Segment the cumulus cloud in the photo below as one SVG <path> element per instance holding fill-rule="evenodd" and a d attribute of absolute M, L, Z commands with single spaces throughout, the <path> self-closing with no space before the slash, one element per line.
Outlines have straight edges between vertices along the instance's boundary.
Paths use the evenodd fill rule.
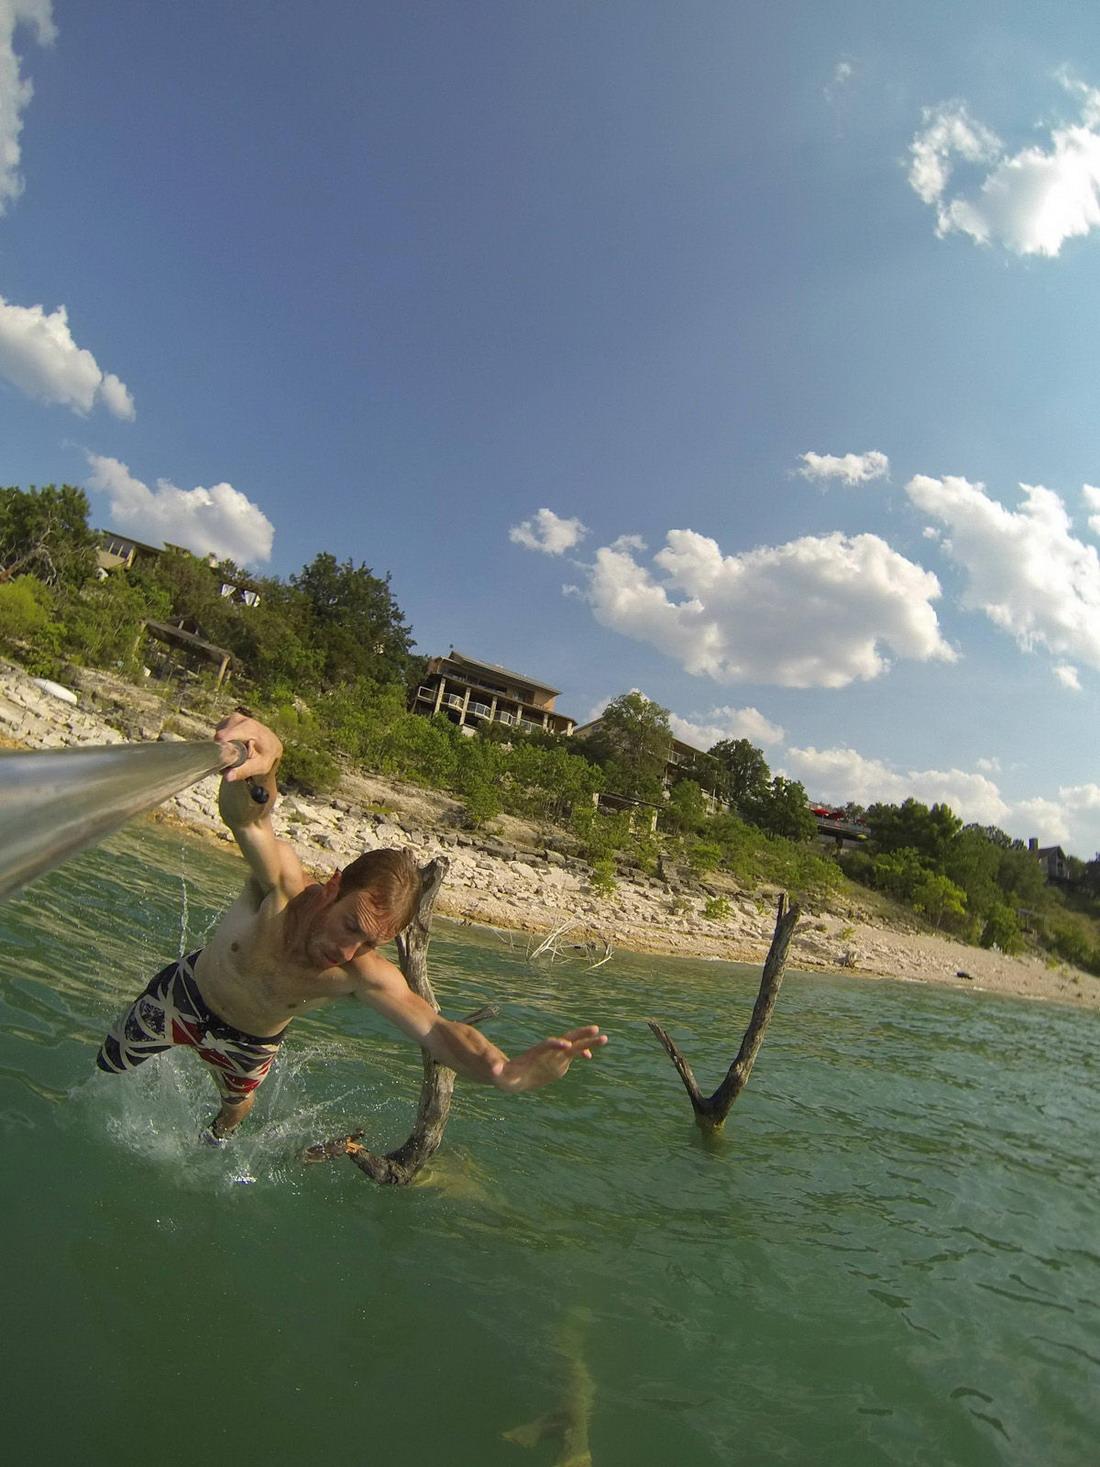
<path fill-rule="evenodd" d="M 853 801 L 864 805 L 877 802 L 898 803 L 911 796 L 927 804 L 946 803 L 967 821 L 1000 824 L 1010 812 L 995 783 L 983 774 L 951 769 L 898 771 L 882 761 L 867 758 L 849 747 L 820 748 L 790 748 L 783 758 L 786 765 L 814 796 L 838 803 Z"/>
<path fill-rule="evenodd" d="M 219 558 L 228 558 L 244 563 L 265 561 L 270 558 L 274 528 L 263 512 L 242 493 L 226 483 L 183 490 L 161 478 L 153 489 L 131 475 L 127 466 L 114 458 L 88 453 L 91 472 L 88 486 L 107 495 L 111 517 L 117 529 L 154 544 L 164 541 L 184 546 L 200 556 L 212 552 Z"/>
<path fill-rule="evenodd" d="M 1063 686 L 1072 691 L 1081 692 L 1081 686 L 1077 669 L 1069 664 L 1057 664 L 1052 668 L 1055 676 Z"/>
<path fill-rule="evenodd" d="M 852 801 L 866 806 L 876 802 L 899 803 L 911 797 L 928 805 L 946 803 L 965 823 L 995 824 L 1021 840 L 1036 835 L 1043 845 L 1068 843 L 1074 836 L 1081 850 L 1093 848 L 1098 822 L 1079 818 L 1075 812 L 1100 809 L 1100 787 L 1093 785 L 1058 790 L 1058 801 L 1039 796 L 1015 800 L 1006 799 L 996 783 L 984 773 L 952 769 L 899 770 L 881 760 L 866 757 L 850 747 L 821 748 L 790 748 L 784 756 L 785 774 L 802 781 L 811 797 L 839 805 Z M 988 772 L 997 770 L 997 760 L 978 760 L 977 764 Z"/>
<path fill-rule="evenodd" d="M 588 531 L 578 518 L 565 518 L 544 507 L 539 509 L 533 517 L 510 528 L 508 537 L 511 541 L 528 549 L 551 555 L 559 555 L 576 546 Z"/>
<path fill-rule="evenodd" d="M 676 737 L 705 751 L 721 740 L 745 739 L 757 746 L 781 745 L 785 738 L 785 729 L 769 720 L 755 707 L 738 708 L 727 705 L 685 718 L 674 713 L 670 714 L 670 724 Z"/>
<path fill-rule="evenodd" d="M 1012 810 L 1013 832 L 1024 831 L 1038 838 L 1041 846 L 1056 844 L 1069 844 L 1073 835 L 1074 825 L 1066 808 L 1057 802 L 1041 797 L 1017 801 Z M 1078 829 L 1082 828 L 1078 822 Z"/>
<path fill-rule="evenodd" d="M 975 761 L 977 770 L 987 773 L 999 773 L 1001 769 L 1000 760 L 994 756 L 992 757 L 980 757 Z"/>
<path fill-rule="evenodd" d="M 932 603 L 941 593 L 936 577 L 892 550 L 875 535 L 807 537 L 782 545 L 724 557 L 715 541 L 690 530 L 672 530 L 653 560 L 657 575 L 621 542 L 598 549 L 584 593 L 599 623 L 658 649 L 692 673 L 727 683 L 750 681 L 794 687 L 840 687 L 879 676 L 890 666 L 885 650 L 904 658 L 954 660 L 955 653 L 943 640 Z"/>
<path fill-rule="evenodd" d="M 955 102 L 923 110 L 924 127 L 911 142 L 909 183 L 920 198 L 936 210 L 938 236 L 961 232 L 980 244 L 999 243 L 1015 254 L 1057 257 L 1066 239 L 1086 235 L 1100 224 L 1100 93 L 1062 74 L 1059 78 L 1066 90 L 1079 96 L 1080 115 L 1072 124 L 1051 128 L 1043 146 L 1029 146 L 1012 155 L 1005 152 L 998 136 L 971 118 L 963 104 Z M 971 164 L 991 165 L 975 190 L 948 195 L 956 158 Z"/>
<path fill-rule="evenodd" d="M 24 307 L 9 303 L 0 295 L 0 374 L 16 387 L 39 400 L 63 405 L 84 416 L 100 402 L 117 417 L 131 421 L 135 415 L 133 400 L 127 387 L 114 373 L 103 373 L 91 352 L 77 345 L 70 330 L 66 308 L 62 305 L 50 314 L 40 305 Z"/>
<path fill-rule="evenodd" d="M 1041 645 L 1061 659 L 1071 658 L 1100 669 L 1100 554 L 1073 536 L 1069 517 L 1060 496 L 1041 486 L 1019 485 L 1023 500 L 1020 510 L 1013 512 L 987 496 L 984 485 L 950 476 L 940 479 L 916 475 L 905 488 L 913 503 L 948 527 L 941 549 L 967 573 L 963 605 L 983 612 L 1028 652 Z"/>
<path fill-rule="evenodd" d="M 1092 783 L 1069 787 L 1061 787 L 1058 792 L 1059 799 L 1069 804 L 1092 810 L 1100 810 L 1100 785 Z"/>
<path fill-rule="evenodd" d="M 22 115 L 34 92 L 31 82 L 21 76 L 20 59 L 15 49 L 16 31 L 22 26 L 32 31 L 40 45 L 48 45 L 55 39 L 56 29 L 53 22 L 51 0 L 0 0 L 0 216 L 22 191 L 23 181 L 20 175 Z"/>
<path fill-rule="evenodd" d="M 1081 491 L 1085 505 L 1090 510 L 1100 511 L 1100 488 L 1086 483 Z M 1090 529 L 1095 535 L 1100 536 L 1100 512 L 1089 516 L 1088 524 Z"/>
<path fill-rule="evenodd" d="M 889 461 L 887 456 L 879 451 L 873 450 L 863 454 L 848 453 L 842 456 L 807 452 L 801 455 L 802 466 L 798 471 L 799 475 L 811 481 L 820 482 L 835 479 L 852 486 L 886 477 L 889 471 Z"/>

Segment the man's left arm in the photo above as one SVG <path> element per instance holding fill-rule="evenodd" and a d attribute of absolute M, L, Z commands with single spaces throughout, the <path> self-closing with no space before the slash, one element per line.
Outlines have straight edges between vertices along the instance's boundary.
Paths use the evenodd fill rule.
<path fill-rule="evenodd" d="M 608 1041 L 596 1026 L 585 1026 L 547 1039 L 512 1060 L 472 1026 L 447 1020 L 410 989 L 399 969 L 375 952 L 358 957 L 349 965 L 354 976 L 354 994 L 430 1053 L 434 1059 L 467 1078 L 511 1093 L 540 1088 L 565 1074 L 575 1058 L 589 1058 Z"/>

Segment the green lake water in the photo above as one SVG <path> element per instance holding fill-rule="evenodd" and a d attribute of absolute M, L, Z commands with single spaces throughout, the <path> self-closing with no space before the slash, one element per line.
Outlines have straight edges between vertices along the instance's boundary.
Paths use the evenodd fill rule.
<path fill-rule="evenodd" d="M 244 874 L 240 860 L 154 829 L 136 829 L 49 876 L 0 911 L 0 1121 L 4 1136 L 3 1362 L 7 1461 L 94 1464 L 229 1462 L 546 1467 L 564 1460 L 560 1438 L 524 1448 L 504 1433 L 589 1396 L 594 1467 L 707 1467 L 730 1464 L 1092 1464 L 1100 1437 L 1099 1018 L 1093 1014 L 933 988 L 789 974 L 753 1078 L 718 1145 L 702 1141 L 675 1073 L 643 1021 L 655 1015 L 679 1038 L 705 1088 L 716 1084 L 741 1039 L 759 974 L 741 965 L 617 957 L 593 974 L 576 961 L 538 968 L 493 935 L 438 923 L 430 966 L 444 1011 L 455 1018 L 493 997 L 503 1010 L 486 1032 L 512 1052 L 565 1025 L 599 1021 L 612 1037 L 606 1053 L 545 1092 L 513 1099 L 460 1082 L 444 1148 L 425 1186 L 380 1190 L 345 1161 L 305 1168 L 294 1160 L 301 1145 L 362 1125 L 377 1150 L 405 1139 L 419 1086 L 419 1052 L 350 1002 L 298 1022 L 246 1128 L 227 1151 L 200 1148 L 196 1133 L 214 1109 L 212 1088 L 192 1055 L 174 1054 L 122 1079 L 93 1073 L 94 1051 L 111 1017 L 165 961 L 201 940 Z"/>

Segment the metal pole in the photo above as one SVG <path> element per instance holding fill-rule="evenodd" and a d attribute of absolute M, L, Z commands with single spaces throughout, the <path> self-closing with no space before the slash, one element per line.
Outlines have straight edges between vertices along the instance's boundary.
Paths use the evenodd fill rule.
<path fill-rule="evenodd" d="M 183 741 L 82 747 L 74 749 L 0 753 L 0 901 L 8 898 L 29 882 L 87 846 L 97 842 L 132 818 L 208 775 L 241 764 L 247 753 L 241 742 Z"/>

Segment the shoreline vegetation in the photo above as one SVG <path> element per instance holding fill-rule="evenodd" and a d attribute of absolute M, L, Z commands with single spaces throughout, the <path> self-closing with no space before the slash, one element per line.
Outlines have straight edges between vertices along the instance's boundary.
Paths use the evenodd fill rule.
<path fill-rule="evenodd" d="M 772 937 L 778 888 L 764 884 L 751 891 L 719 872 L 701 878 L 681 869 L 658 876 L 620 874 L 611 891 L 588 863 L 560 849 L 544 827 L 503 815 L 493 821 L 494 831 L 461 829 L 462 803 L 439 791 L 369 774 L 345 773 L 332 797 L 284 793 L 275 816 L 280 834 L 292 841 L 306 865 L 323 872 L 369 848 L 406 845 L 423 861 L 442 855 L 451 865 L 437 909 L 440 916 L 520 935 L 506 940 L 533 946 L 555 932 L 561 950 L 580 960 L 579 972 L 618 949 L 675 957 L 760 963 Z M 934 983 L 966 990 L 1100 1008 L 1100 980 L 1048 956 L 1011 956 L 920 928 L 909 913 L 871 893 L 836 892 L 807 902 L 790 951 L 790 970 Z M 209 738 L 211 722 L 177 712 L 155 694 L 107 673 L 81 668 L 71 680 L 79 701 L 75 706 L 46 692 L 14 664 L 0 664 L 0 746 L 30 749 L 175 737 Z M 208 779 L 166 802 L 153 817 L 219 843 L 232 839 L 217 817 L 215 781 Z"/>

